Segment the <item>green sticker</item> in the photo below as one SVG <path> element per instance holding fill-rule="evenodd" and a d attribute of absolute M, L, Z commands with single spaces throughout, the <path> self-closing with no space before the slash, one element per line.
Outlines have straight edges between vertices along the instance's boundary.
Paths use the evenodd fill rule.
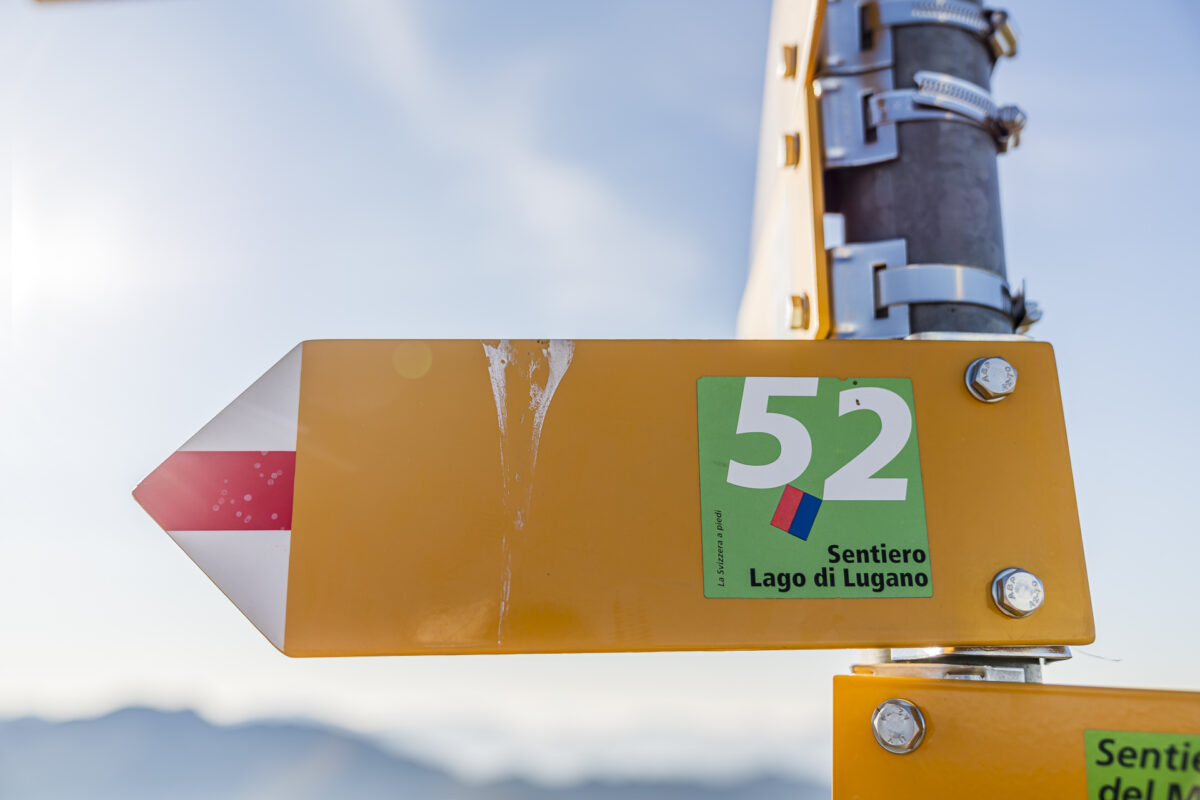
<path fill-rule="evenodd" d="M 1089 800 L 1200 800 L 1200 735 L 1098 730 L 1088 730 L 1084 732 L 1088 794 Z"/>
<path fill-rule="evenodd" d="M 698 380 L 699 457 L 705 596 L 712 598 L 828 598 L 931 597 L 933 592 L 911 380 L 903 378 L 705 377 Z"/>

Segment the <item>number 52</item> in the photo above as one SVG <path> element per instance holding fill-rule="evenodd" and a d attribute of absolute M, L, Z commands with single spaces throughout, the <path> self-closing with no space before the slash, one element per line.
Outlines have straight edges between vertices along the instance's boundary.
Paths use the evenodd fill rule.
<path fill-rule="evenodd" d="M 736 429 L 736 433 L 765 433 L 775 438 L 780 444 L 780 454 L 772 463 L 753 465 L 730 460 L 727 480 L 730 484 L 753 489 L 779 488 L 801 476 L 812 459 L 812 439 L 802 421 L 788 415 L 766 410 L 771 397 L 812 397 L 817 395 L 818 377 L 746 377 Z M 905 500 L 908 478 L 876 478 L 872 476 L 891 462 L 909 441 L 913 425 L 912 414 L 906 401 L 894 392 L 878 387 L 859 387 L 839 392 L 838 417 L 857 411 L 871 411 L 879 417 L 882 429 L 873 442 L 825 481 L 822 500 Z"/>

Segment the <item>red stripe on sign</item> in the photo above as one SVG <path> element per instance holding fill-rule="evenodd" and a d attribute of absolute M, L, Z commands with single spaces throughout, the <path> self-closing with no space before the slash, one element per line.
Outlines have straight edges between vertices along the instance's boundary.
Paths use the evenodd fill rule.
<path fill-rule="evenodd" d="M 240 530 L 290 530 L 292 525 L 293 495 L 296 455 L 294 451 L 249 452 L 177 451 L 135 488 L 134 497 L 162 528 L 169 531 Z"/>
<path fill-rule="evenodd" d="M 782 496 L 771 522 L 773 526 L 788 532 L 805 493 L 788 484 L 784 489 Z"/>

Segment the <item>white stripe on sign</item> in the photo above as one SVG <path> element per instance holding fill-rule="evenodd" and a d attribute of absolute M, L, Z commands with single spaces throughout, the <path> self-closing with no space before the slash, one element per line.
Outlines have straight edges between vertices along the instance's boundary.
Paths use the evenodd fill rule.
<path fill-rule="evenodd" d="M 296 346 L 276 364 L 182 446 L 179 450 L 202 451 L 295 451 L 297 446 L 298 415 L 303 344 Z"/>
<path fill-rule="evenodd" d="M 212 531 L 168 531 L 169 535 L 266 638 L 282 651 L 284 646 L 291 530 Z"/>

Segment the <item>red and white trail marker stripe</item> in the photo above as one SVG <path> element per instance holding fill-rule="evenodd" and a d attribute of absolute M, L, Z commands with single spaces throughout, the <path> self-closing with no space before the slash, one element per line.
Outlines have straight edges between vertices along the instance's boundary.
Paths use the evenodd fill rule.
<path fill-rule="evenodd" d="M 194 451 L 182 450 L 175 453 L 142 482 L 137 491 L 140 501 L 155 520 L 167 531 L 198 530 L 291 530 L 291 523 L 296 455 L 294 451 Z"/>
<path fill-rule="evenodd" d="M 297 346 L 154 471 L 134 490 L 134 497 L 220 589 L 275 646 L 283 650 L 285 629 L 300 386 L 302 345 Z"/>

